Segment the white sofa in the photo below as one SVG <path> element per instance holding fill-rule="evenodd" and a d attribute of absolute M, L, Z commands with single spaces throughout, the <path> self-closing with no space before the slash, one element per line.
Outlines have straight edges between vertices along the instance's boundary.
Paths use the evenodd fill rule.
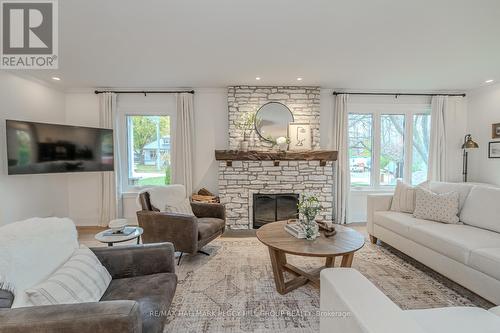
<path fill-rule="evenodd" d="M 367 211 L 367 230 L 373 243 L 380 240 L 388 244 L 497 305 L 500 305 L 500 188 L 490 186 L 465 183 L 451 183 L 431 182 L 427 185 L 433 191 L 439 193 L 454 191 L 460 193 L 460 224 L 448 224 L 414 218 L 412 214 L 390 211 L 392 195 L 369 195 Z"/>
<path fill-rule="evenodd" d="M 488 311 L 483 309 L 472 307 L 454 307 L 418 310 L 402 310 L 370 282 L 359 272 L 350 268 L 333 268 L 322 270 L 321 275 L 320 314 L 320 333 L 327 333 L 339 332 L 344 333 L 443 333 L 495 333 L 500 332 L 500 307 L 493 308 Z"/>

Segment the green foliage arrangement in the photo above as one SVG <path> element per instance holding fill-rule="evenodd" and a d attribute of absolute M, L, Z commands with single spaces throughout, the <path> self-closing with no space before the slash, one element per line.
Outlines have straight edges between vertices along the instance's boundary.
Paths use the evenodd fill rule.
<path fill-rule="evenodd" d="M 323 207 L 320 203 L 319 200 L 316 196 L 312 195 L 301 195 L 298 205 L 299 214 L 305 218 L 307 222 L 312 222 L 315 218 L 319 212 L 323 211 Z"/>
<path fill-rule="evenodd" d="M 256 112 L 244 112 L 240 117 L 236 123 L 236 127 L 241 130 L 243 131 L 244 139 L 244 141 L 246 141 L 248 132 L 250 131 L 250 132 L 257 126 L 259 121 L 256 115 Z"/>

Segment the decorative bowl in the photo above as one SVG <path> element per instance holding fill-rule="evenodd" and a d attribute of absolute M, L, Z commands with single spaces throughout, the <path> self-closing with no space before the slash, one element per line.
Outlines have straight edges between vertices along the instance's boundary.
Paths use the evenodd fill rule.
<path fill-rule="evenodd" d="M 109 226 L 113 233 L 117 233 L 123 231 L 126 226 L 127 226 L 128 222 L 128 220 L 126 219 L 117 219 L 110 221 Z"/>

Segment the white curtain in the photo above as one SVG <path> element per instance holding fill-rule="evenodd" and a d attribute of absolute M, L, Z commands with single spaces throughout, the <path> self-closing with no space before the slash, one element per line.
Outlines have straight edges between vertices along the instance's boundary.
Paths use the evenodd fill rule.
<path fill-rule="evenodd" d="M 347 94 L 341 94 L 336 96 L 333 121 L 334 125 L 333 136 L 333 149 L 338 151 L 338 155 L 335 170 L 335 187 L 336 185 L 335 198 L 335 215 L 336 223 L 342 224 L 347 222 L 347 212 L 349 189 L 349 177 L 348 144 L 348 113 L 347 106 L 349 95 Z"/>
<path fill-rule="evenodd" d="M 118 126 L 115 125 L 117 120 L 116 113 L 117 98 L 115 93 L 102 93 L 100 96 L 100 118 L 99 123 L 100 127 L 113 129 L 114 137 L 113 136 L 114 146 L 114 172 L 101 172 L 100 184 L 101 188 L 99 195 L 99 226 L 107 226 L 110 221 L 120 216 L 121 206 L 119 196 L 121 192 L 119 187 L 120 183 L 119 178 L 120 173 L 119 166 L 119 153 L 117 135 Z"/>
<path fill-rule="evenodd" d="M 448 96 L 433 96 L 431 106 L 431 128 L 429 152 L 428 175 L 428 180 L 441 181 L 445 181 L 448 179 L 447 172 L 447 126 L 451 124 L 446 123 L 447 116 L 446 116 L 448 105 Z"/>
<path fill-rule="evenodd" d="M 194 138 L 194 119 L 193 94 L 187 93 L 179 93 L 177 96 L 177 102 L 176 125 L 175 136 L 173 142 L 172 157 L 173 155 L 172 172 L 172 183 L 185 185 L 187 194 L 190 195 L 193 191 L 193 170 Z"/>

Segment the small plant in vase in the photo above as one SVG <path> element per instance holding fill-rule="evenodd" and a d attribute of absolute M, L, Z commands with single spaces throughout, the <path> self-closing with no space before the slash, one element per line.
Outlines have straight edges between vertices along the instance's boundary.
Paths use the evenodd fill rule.
<path fill-rule="evenodd" d="M 236 127 L 240 130 L 243 131 L 243 139 L 240 143 L 240 149 L 244 151 L 248 151 L 248 148 L 249 144 L 247 140 L 249 134 L 254 130 L 257 125 L 258 121 L 258 119 L 256 115 L 256 112 L 247 112 L 242 114 L 236 123 Z"/>
<path fill-rule="evenodd" d="M 317 238 L 319 234 L 319 228 L 315 220 L 316 216 L 323 210 L 323 208 L 319 201 L 317 197 L 313 195 L 303 195 L 300 199 L 298 206 L 299 216 L 299 220 L 304 230 L 306 235 L 306 239 L 313 240 Z"/>

